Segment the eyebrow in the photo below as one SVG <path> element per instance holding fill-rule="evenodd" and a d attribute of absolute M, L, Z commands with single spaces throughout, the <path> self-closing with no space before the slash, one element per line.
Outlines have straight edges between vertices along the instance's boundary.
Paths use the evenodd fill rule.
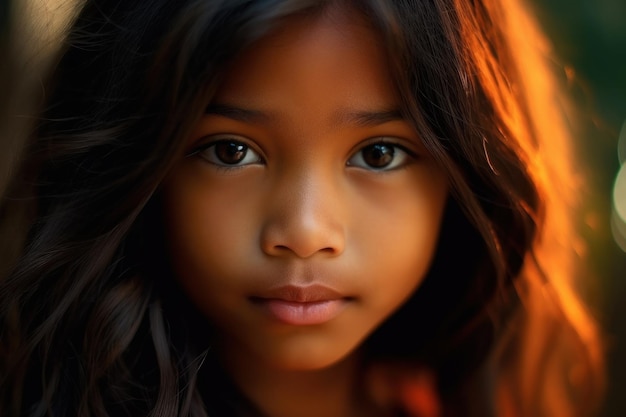
<path fill-rule="evenodd" d="M 343 110 L 336 113 L 333 118 L 338 125 L 355 125 L 359 127 L 367 127 L 379 125 L 393 121 L 400 121 L 405 120 L 400 110 L 394 109 L 388 110 L 358 110 Z M 267 122 L 274 119 L 274 114 L 263 112 L 264 111 L 243 108 L 225 104 L 212 104 L 207 109 L 205 113 L 208 115 L 216 115 L 225 117 L 230 119 L 247 123 L 260 123 Z"/>
<path fill-rule="evenodd" d="M 270 119 L 269 115 L 261 111 L 241 108 L 233 106 L 221 104 L 212 104 L 206 110 L 205 114 L 210 115 L 217 115 L 243 122 L 261 122 Z"/>
<path fill-rule="evenodd" d="M 391 110 L 367 111 L 345 111 L 337 113 L 337 120 L 339 124 L 351 124 L 360 127 L 367 127 L 379 125 L 393 121 L 405 120 L 400 111 L 396 109 Z"/>

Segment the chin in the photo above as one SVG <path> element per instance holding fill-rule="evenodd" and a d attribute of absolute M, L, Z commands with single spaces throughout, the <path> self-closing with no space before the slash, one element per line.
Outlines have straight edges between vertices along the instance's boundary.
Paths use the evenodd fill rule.
<path fill-rule="evenodd" d="M 286 371 L 317 371 L 331 368 L 344 362 L 355 355 L 354 348 L 350 349 L 339 349 L 333 345 L 331 349 L 315 348 L 308 346 L 301 346 L 301 347 L 280 352 L 274 352 L 268 362 L 272 364 L 274 368 Z"/>

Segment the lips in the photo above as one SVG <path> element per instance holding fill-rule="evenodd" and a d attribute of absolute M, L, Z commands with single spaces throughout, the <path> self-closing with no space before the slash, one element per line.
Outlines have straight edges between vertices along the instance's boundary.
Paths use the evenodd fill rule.
<path fill-rule="evenodd" d="M 257 298 L 276 299 L 291 302 L 305 303 L 312 302 L 326 301 L 344 298 L 344 296 L 334 289 L 322 285 L 316 284 L 315 285 L 303 286 L 289 285 L 273 288 L 264 293 Z"/>
<path fill-rule="evenodd" d="M 315 284 L 308 286 L 300 286 L 290 285 L 272 288 L 258 296 L 251 297 L 252 302 L 258 305 L 272 319 L 284 324 L 300 326 L 323 324 L 333 319 L 339 315 L 350 299 L 333 289 L 322 285 Z"/>

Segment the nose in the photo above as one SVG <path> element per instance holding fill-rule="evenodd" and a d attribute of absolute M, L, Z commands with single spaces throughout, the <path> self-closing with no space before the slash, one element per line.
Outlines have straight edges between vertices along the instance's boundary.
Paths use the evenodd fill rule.
<path fill-rule="evenodd" d="M 264 253 L 270 256 L 293 256 L 304 259 L 317 255 L 323 255 L 331 257 L 340 255 L 345 250 L 345 205 L 337 186 L 330 176 L 319 175 L 314 172 L 301 172 L 295 175 L 287 174 L 282 176 L 283 180 L 276 184 L 268 197 L 268 210 L 261 234 L 261 247 Z"/>

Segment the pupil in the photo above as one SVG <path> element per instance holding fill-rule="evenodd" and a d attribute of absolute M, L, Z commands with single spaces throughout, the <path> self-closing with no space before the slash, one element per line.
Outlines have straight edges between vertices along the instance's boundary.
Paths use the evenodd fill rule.
<path fill-rule="evenodd" d="M 375 144 L 365 148 L 363 151 L 363 159 L 366 163 L 372 167 L 379 168 L 385 167 L 391 163 L 393 159 L 394 155 L 394 150 L 393 146 L 382 144 Z"/>
<path fill-rule="evenodd" d="M 220 161 L 226 164 L 236 164 L 240 162 L 245 158 L 247 151 L 247 146 L 241 143 L 233 142 L 220 142 L 215 145 L 215 149 L 216 155 Z"/>

